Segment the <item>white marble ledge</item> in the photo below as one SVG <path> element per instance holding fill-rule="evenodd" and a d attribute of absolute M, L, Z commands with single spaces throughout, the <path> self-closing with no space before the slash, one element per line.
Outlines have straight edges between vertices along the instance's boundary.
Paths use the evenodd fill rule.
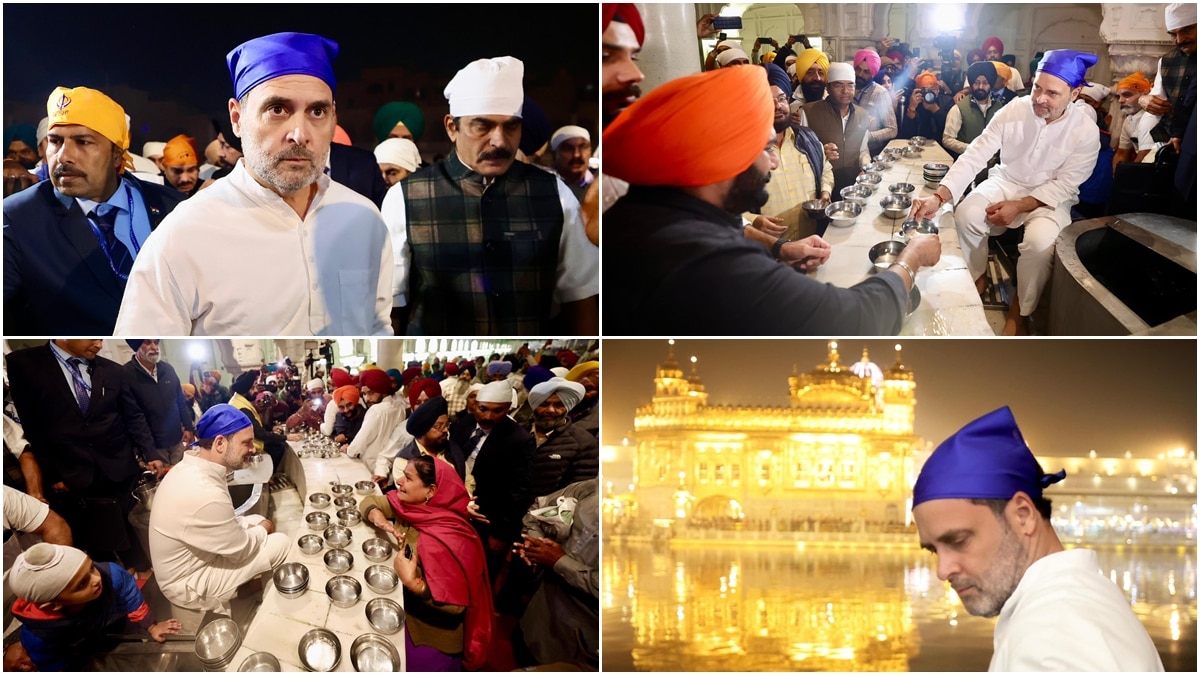
<path fill-rule="evenodd" d="M 965 306 L 945 308 L 934 307 L 934 303 L 928 303 L 923 299 L 920 307 L 903 324 L 899 335 L 906 336 L 931 336 L 966 335 L 995 336 L 981 308 Z"/>

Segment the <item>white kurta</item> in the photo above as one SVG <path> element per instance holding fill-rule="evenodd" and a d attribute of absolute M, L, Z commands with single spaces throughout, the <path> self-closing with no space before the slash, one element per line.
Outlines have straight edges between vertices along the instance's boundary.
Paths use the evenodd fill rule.
<path fill-rule="evenodd" d="M 303 220 L 277 194 L 252 179 L 241 160 L 232 173 L 176 207 L 148 239 L 132 269 L 114 332 L 119 335 L 390 335 L 392 253 L 387 228 L 373 202 L 322 175 L 318 180 L 318 192 Z"/>
<path fill-rule="evenodd" d="M 951 202 L 955 202 L 996 152 L 1000 152 L 1000 164 L 990 170 L 987 179 L 955 207 L 956 228 L 972 279 L 977 278 L 986 270 L 988 237 L 1002 234 L 1005 228 L 992 225 L 987 219 L 986 208 L 993 203 L 1032 196 L 1046 205 L 1017 216 L 1011 226 L 1026 226 L 1017 265 L 1018 291 L 1022 315 L 1028 316 L 1035 310 L 1050 273 L 1055 241 L 1061 229 L 1071 222 L 1070 208 L 1078 202 L 1078 188 L 1092 174 L 1100 148 L 1099 131 L 1094 121 L 1078 106 L 1068 105 L 1060 118 L 1049 124 L 1034 114 L 1031 97 L 1025 96 L 1010 102 L 995 114 L 980 136 L 974 139 L 945 176 L 942 183 L 952 194 Z"/>
<path fill-rule="evenodd" d="M 149 537 L 150 554 L 159 586 L 168 600 L 177 605 L 193 609 L 220 610 L 241 584 L 281 563 L 291 546 L 287 535 L 280 533 L 268 535 L 264 528 L 255 526 L 265 519 L 260 516 L 236 516 L 226 481 L 225 466 L 201 458 L 192 451 L 164 477 L 157 490 L 150 518 Z"/>
<path fill-rule="evenodd" d="M 556 273 L 556 286 L 553 296 L 555 306 L 585 299 L 599 294 L 599 249 L 587 239 L 578 200 L 562 180 L 556 178 L 558 193 L 563 211 L 563 223 L 558 250 Z M 407 306 L 408 279 L 411 263 L 411 251 L 407 239 L 407 213 L 402 189 L 389 189 L 380 210 L 390 232 L 393 255 L 392 290 L 394 307 Z"/>
<path fill-rule="evenodd" d="M 988 671 L 1162 672 L 1163 666 L 1154 644 L 1132 610 L 1129 600 L 1115 584 L 1102 574 L 1095 552 L 1087 549 L 1073 549 L 1052 554 L 1036 561 L 1027 569 L 1016 590 L 1003 607 L 995 629 L 994 652 Z"/>
<path fill-rule="evenodd" d="M 411 438 L 405 428 L 406 409 L 401 407 L 394 396 L 385 396 L 381 402 L 369 407 L 366 411 L 361 428 L 347 449 L 347 456 L 359 459 L 374 476 L 388 476 L 392 459 Z"/>

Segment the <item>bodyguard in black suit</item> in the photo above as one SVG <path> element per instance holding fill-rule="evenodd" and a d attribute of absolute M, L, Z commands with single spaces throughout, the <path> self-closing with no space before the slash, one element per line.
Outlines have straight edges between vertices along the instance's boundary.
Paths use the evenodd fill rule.
<path fill-rule="evenodd" d="M 6 335 L 112 335 L 130 267 L 140 245 L 184 196 L 176 191 L 139 180 L 124 171 L 129 138 L 122 108 L 100 92 L 84 88 L 59 88 L 52 94 L 48 103 L 50 122 L 45 155 L 51 178 L 4 200 L 4 322 Z M 93 215 L 86 214 L 81 201 L 86 202 Z"/>
<path fill-rule="evenodd" d="M 58 340 L 58 353 L 50 344 L 12 352 L 6 358 L 12 398 L 20 413 L 25 435 L 40 465 L 49 505 L 69 522 L 77 545 L 98 560 L 120 559 L 123 564 L 142 570 L 149 569 L 149 559 L 141 549 L 127 517 L 133 505 L 132 490 L 142 473 L 137 458 L 153 450 L 153 439 L 126 380 L 123 366 L 96 355 L 103 343 L 99 340 Z M 69 378 L 71 358 L 80 358 L 78 396 L 75 376 Z M 87 398 L 86 413 L 80 403 L 80 397 Z"/>

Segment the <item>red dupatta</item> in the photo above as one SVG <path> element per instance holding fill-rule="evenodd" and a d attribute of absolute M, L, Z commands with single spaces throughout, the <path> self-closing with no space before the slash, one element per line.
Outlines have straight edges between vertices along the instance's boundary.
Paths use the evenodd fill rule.
<path fill-rule="evenodd" d="M 463 664 L 466 669 L 475 670 L 482 666 L 487 657 L 491 639 L 493 604 L 484 549 L 477 532 L 467 520 L 469 498 L 465 486 L 453 467 L 442 461 L 434 461 L 437 490 L 428 504 L 411 504 L 400 502 L 394 491 L 388 494 L 389 503 L 400 517 L 419 532 L 419 556 L 432 597 L 437 602 L 467 607 L 464 626 Z"/>

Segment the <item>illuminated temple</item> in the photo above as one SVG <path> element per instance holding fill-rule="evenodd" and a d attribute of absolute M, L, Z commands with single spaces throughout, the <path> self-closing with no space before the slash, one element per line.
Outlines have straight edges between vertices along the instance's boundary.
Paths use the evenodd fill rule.
<path fill-rule="evenodd" d="M 656 368 L 653 401 L 636 409 L 635 496 L 640 519 L 688 519 L 713 526 L 760 522 L 762 529 L 787 528 L 799 519 L 826 518 L 903 524 L 914 473 L 913 454 L 924 442 L 913 434 L 916 383 L 913 372 L 903 365 L 898 344 L 894 364 L 885 370 L 871 362 L 865 348 L 860 361 L 844 362 L 836 342 L 829 342 L 827 360 L 806 373 L 789 376 L 789 405 L 782 407 L 711 406 L 693 360 L 690 374 L 685 375 L 670 349 L 666 360 Z"/>

